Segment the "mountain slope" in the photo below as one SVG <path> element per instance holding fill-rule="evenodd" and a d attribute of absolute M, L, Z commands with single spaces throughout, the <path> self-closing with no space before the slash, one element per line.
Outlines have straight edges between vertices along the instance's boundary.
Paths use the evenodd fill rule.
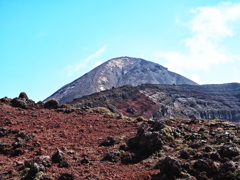
<path fill-rule="evenodd" d="M 155 63 L 138 58 L 124 57 L 115 58 L 108 61 L 99 66 L 72 82 L 68 84 L 61 88 L 52 95 L 45 100 L 46 101 L 53 98 L 57 99 L 60 103 L 64 103 L 69 102 L 76 98 L 77 98 L 97 92 L 115 87 L 119 87 L 125 85 L 131 85 L 135 86 L 148 83 L 151 84 L 177 84 L 175 85 L 184 84 L 189 84 L 196 85 L 196 83 L 180 75 L 173 72 L 167 70 L 167 68 Z"/>
<path fill-rule="evenodd" d="M 137 117 L 141 116 L 152 119 L 181 118 L 192 118 L 194 117 L 204 119 L 222 119 L 236 122 L 240 122 L 240 84 L 236 83 L 228 83 L 230 84 L 208 85 L 156 85 L 146 84 L 135 87 L 131 86 L 126 86 L 97 93 L 74 100 L 70 104 L 80 108 L 88 106 L 89 107 L 97 107 L 99 106 L 106 107 L 114 112 L 121 113 L 127 116 Z"/>

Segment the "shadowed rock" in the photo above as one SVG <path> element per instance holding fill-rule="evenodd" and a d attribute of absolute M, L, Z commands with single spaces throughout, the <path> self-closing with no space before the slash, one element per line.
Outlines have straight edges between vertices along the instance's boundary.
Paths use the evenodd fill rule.
<path fill-rule="evenodd" d="M 65 160 L 65 155 L 61 150 L 57 150 L 57 151 L 52 157 L 52 162 L 55 163 L 59 163 L 64 160 Z"/>
<path fill-rule="evenodd" d="M 169 177 L 180 177 L 181 171 L 181 163 L 176 159 L 172 157 L 169 156 L 165 158 L 160 164 L 160 170 L 161 174 L 165 174 Z"/>
<path fill-rule="evenodd" d="M 99 145 L 102 146 L 111 146 L 115 144 L 116 143 L 117 143 L 115 139 L 113 138 L 115 137 L 109 136 L 107 137 L 106 137 L 104 141 Z"/>

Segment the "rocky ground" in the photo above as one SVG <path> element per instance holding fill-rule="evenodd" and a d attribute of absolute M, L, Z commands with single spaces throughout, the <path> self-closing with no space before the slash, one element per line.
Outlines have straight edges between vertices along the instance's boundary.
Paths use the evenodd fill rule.
<path fill-rule="evenodd" d="M 113 114 L 107 108 L 74 109 L 64 105 L 60 105 L 55 101 L 45 103 L 41 102 L 36 103 L 27 98 L 26 94 L 22 93 L 18 98 L 11 99 L 3 97 L 0 101 L 0 179 L 3 180 L 7 179 L 16 180 L 20 179 L 25 180 L 31 179 L 54 180 L 89 179 L 93 180 L 102 179 L 176 179 L 196 179 L 203 180 L 205 179 L 240 180 L 240 125 L 221 120 L 181 119 L 153 120 L 148 120 L 141 117 L 131 119 L 124 116 Z"/>

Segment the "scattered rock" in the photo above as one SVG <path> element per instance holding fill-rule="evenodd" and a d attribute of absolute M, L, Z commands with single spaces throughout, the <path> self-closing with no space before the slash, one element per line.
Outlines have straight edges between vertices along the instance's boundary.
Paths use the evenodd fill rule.
<path fill-rule="evenodd" d="M 145 156 L 149 156 L 150 155 L 156 151 L 161 149 L 163 144 L 162 139 L 161 132 L 157 131 L 164 127 L 165 126 L 158 122 L 157 122 L 153 124 L 151 128 L 148 128 L 148 124 L 147 123 L 143 123 L 140 128 L 139 128 L 136 136 L 135 137 L 128 140 L 127 144 L 130 149 L 138 154 Z"/>
<path fill-rule="evenodd" d="M 234 179 L 234 177 L 233 176 L 237 168 L 237 166 L 233 161 L 229 161 L 223 164 L 222 165 L 220 169 L 220 171 L 218 177 L 219 180 L 227 180 Z"/>
<path fill-rule="evenodd" d="M 60 150 L 58 149 L 56 153 L 52 156 L 52 162 L 55 163 L 59 163 L 58 166 L 59 167 L 63 168 L 64 167 L 66 168 L 70 166 L 70 165 L 67 160 L 64 153 Z"/>
<path fill-rule="evenodd" d="M 22 155 L 25 153 L 25 150 L 20 148 L 16 148 L 18 149 L 14 149 L 11 155 L 13 156 L 17 156 Z"/>
<path fill-rule="evenodd" d="M 19 148 L 23 146 L 23 140 L 22 139 L 18 137 L 17 139 L 16 137 L 16 140 L 12 145 L 14 149 Z"/>
<path fill-rule="evenodd" d="M 190 156 L 190 151 L 188 149 L 184 149 L 180 151 L 180 157 L 184 159 L 188 159 Z"/>
<path fill-rule="evenodd" d="M 126 112 L 132 114 L 136 113 L 135 112 L 135 109 L 131 108 L 127 108 Z"/>
<path fill-rule="evenodd" d="M 126 152 L 125 153 L 121 155 L 121 163 L 126 165 L 132 163 L 138 162 L 137 155 L 136 157 L 134 153 Z"/>
<path fill-rule="evenodd" d="M 61 150 L 57 150 L 57 151 L 52 157 L 52 162 L 55 163 L 59 163 L 64 160 L 65 160 L 65 155 Z"/>
<path fill-rule="evenodd" d="M 17 137 L 19 137 L 23 139 L 28 139 L 29 137 L 25 131 L 19 131 L 17 135 Z"/>
<path fill-rule="evenodd" d="M 14 107 L 19 107 L 25 109 L 29 108 L 28 107 L 26 99 L 19 98 L 15 98 L 11 100 L 11 105 Z"/>
<path fill-rule="evenodd" d="M 214 152 L 210 154 L 210 158 L 215 161 L 220 161 L 221 159 L 221 157 L 218 152 Z"/>
<path fill-rule="evenodd" d="M 121 157 L 120 156 L 120 152 L 118 151 L 108 151 L 103 159 L 103 160 L 112 162 L 116 162 L 120 161 Z"/>
<path fill-rule="evenodd" d="M 165 174 L 169 177 L 180 177 L 181 171 L 181 162 L 180 162 L 176 159 L 172 157 L 168 156 L 160 163 L 160 172 L 163 176 Z"/>
<path fill-rule="evenodd" d="M 214 149 L 210 146 L 206 146 L 204 149 L 205 152 L 210 152 Z"/>
<path fill-rule="evenodd" d="M 83 159 L 79 162 L 82 164 L 89 164 L 89 161 L 85 156 L 84 159 Z"/>
<path fill-rule="evenodd" d="M 42 165 L 35 163 L 37 162 L 33 162 L 30 166 L 29 174 L 34 175 L 35 175 L 39 172 L 41 171 L 45 171 L 44 165 L 43 167 Z"/>
<path fill-rule="evenodd" d="M 70 165 L 66 159 L 65 159 L 61 161 L 60 160 L 58 167 L 62 168 L 66 168 L 70 166 Z"/>
<path fill-rule="evenodd" d="M 186 123 L 191 124 L 199 124 L 199 120 L 197 119 L 196 118 L 193 114 L 190 118 L 191 120 L 188 122 Z"/>
<path fill-rule="evenodd" d="M 45 167 L 50 167 L 52 163 L 50 156 L 41 156 L 32 160 L 26 161 L 24 162 L 25 166 L 23 168 L 22 172 L 24 172 L 25 171 L 23 180 L 39 179 L 43 179 L 44 180 L 43 175 L 42 177 L 43 173 L 41 172 L 45 172 Z M 47 177 L 46 179 L 48 179 Z"/>
<path fill-rule="evenodd" d="M 218 172 L 218 168 L 214 162 L 212 160 L 208 159 L 200 159 L 195 162 L 193 167 L 198 171 L 202 172 L 206 172 L 207 174 L 207 176 L 211 176 L 216 173 Z"/>
<path fill-rule="evenodd" d="M 58 180 L 74 180 L 75 178 L 74 179 L 74 174 L 70 172 L 66 172 L 68 173 L 63 173 L 59 178 Z"/>
<path fill-rule="evenodd" d="M 52 161 L 50 157 L 51 156 L 40 156 L 32 160 L 26 161 L 25 162 L 25 166 L 30 168 L 32 164 L 36 163 L 40 165 L 43 165 L 45 167 L 50 167 L 52 165 Z"/>
<path fill-rule="evenodd" d="M 0 137 L 6 136 L 9 132 L 7 128 L 3 127 L 1 128 L 0 129 Z"/>
<path fill-rule="evenodd" d="M 239 155 L 240 152 L 239 151 L 236 145 L 231 143 L 226 143 L 220 148 L 219 153 L 222 157 L 226 157 L 231 159 L 231 158 L 236 156 Z"/>
<path fill-rule="evenodd" d="M 115 144 L 116 144 L 116 140 L 113 138 L 115 137 L 109 136 L 107 137 L 106 137 L 104 141 L 99 145 L 102 146 L 111 146 Z"/>
<path fill-rule="evenodd" d="M 4 103 L 9 102 L 13 99 L 6 97 L 0 99 L 1 102 L 6 102 Z"/>

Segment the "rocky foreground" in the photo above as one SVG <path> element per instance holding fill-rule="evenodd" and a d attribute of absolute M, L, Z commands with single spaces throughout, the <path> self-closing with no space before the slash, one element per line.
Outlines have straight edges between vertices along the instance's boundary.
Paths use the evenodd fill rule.
<path fill-rule="evenodd" d="M 235 180 L 240 180 L 240 125 L 230 122 L 221 120 L 185 119 L 180 119 L 150 120 L 140 117 L 132 119 L 125 116 L 113 114 L 107 108 L 74 109 L 66 105 L 60 105 L 55 101 L 35 103 L 26 96 L 26 94 L 21 93 L 19 97 L 14 99 L 4 98 L 0 99 L 0 179 L 21 180 L 33 179 L 37 180 L 53 180 L 92 179 L 90 180 L 105 179 L 161 179 L 165 180 L 172 179 L 193 179 L 202 180 L 206 179 Z"/>

